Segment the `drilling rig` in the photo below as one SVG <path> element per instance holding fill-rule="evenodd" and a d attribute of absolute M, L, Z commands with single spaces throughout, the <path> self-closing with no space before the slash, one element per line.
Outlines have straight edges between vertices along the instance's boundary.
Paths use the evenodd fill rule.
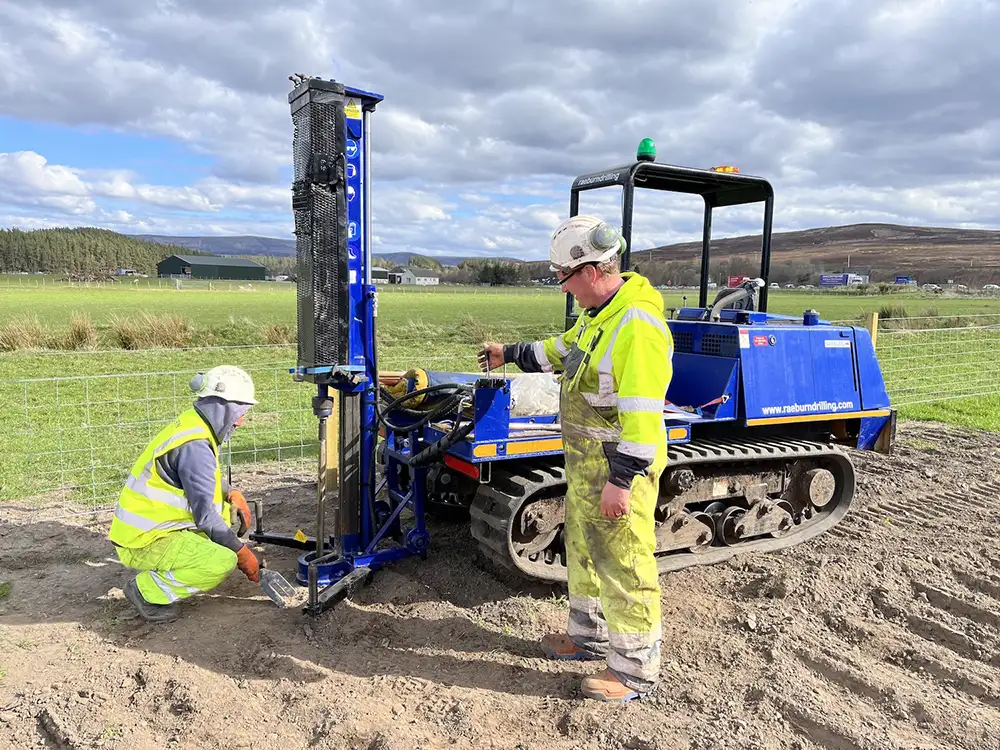
<path fill-rule="evenodd" d="M 530 579 L 565 581 L 563 445 L 556 402 L 524 398 L 522 394 L 558 391 L 558 381 L 531 382 L 526 375 L 432 372 L 415 365 L 391 392 L 380 376 L 376 350 L 377 292 L 372 280 L 371 235 L 370 121 L 383 96 L 330 80 L 296 77 L 289 98 L 293 123 L 294 182 L 292 192 L 298 263 L 298 361 L 292 377 L 315 386 L 312 407 L 318 422 L 319 448 L 315 535 L 302 539 L 265 531 L 260 513 L 253 540 L 301 548 L 298 580 L 309 587 L 308 611 L 316 615 L 354 592 L 376 569 L 401 558 L 427 555 L 432 543 L 426 523 L 426 508 L 446 506 L 468 514 L 471 533 L 487 560 Z M 897 415 L 890 403 L 869 330 L 859 326 L 830 324 L 811 308 L 796 316 L 767 313 L 774 193 L 767 179 L 742 174 L 735 167 L 691 168 L 657 162 L 653 143 L 641 142 L 634 161 L 582 175 L 570 186 L 569 215 L 577 215 L 584 191 L 611 190 L 620 196 L 624 270 L 628 269 L 635 197 L 647 189 L 702 197 L 704 203 L 699 305 L 672 310 L 667 324 L 674 340 L 673 376 L 663 401 L 668 453 L 656 515 L 656 552 L 661 573 L 721 561 L 743 552 L 777 550 L 799 544 L 834 527 L 848 512 L 855 490 L 855 468 L 846 449 L 891 451 Z M 759 277 L 708 299 L 712 220 L 719 208 L 759 205 L 763 216 Z M 335 505 L 327 495 L 327 425 L 337 413 L 339 484 Z M 566 297 L 565 326 L 576 320 L 572 297 Z"/>

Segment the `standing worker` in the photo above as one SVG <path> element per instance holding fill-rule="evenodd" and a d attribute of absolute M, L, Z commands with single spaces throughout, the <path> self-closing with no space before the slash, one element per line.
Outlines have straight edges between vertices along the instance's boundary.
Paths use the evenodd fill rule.
<path fill-rule="evenodd" d="M 254 384 L 245 370 L 223 365 L 193 377 L 190 386 L 196 397 L 192 408 L 186 410 L 152 440 L 137 459 L 121 492 L 108 536 L 125 566 L 142 571 L 124 587 L 125 597 L 148 622 L 167 622 L 179 616 L 177 601 L 214 589 L 237 567 L 253 582 L 259 582 L 259 564 L 253 552 L 238 538 L 251 524 L 250 512 L 243 494 L 222 481 L 218 447 L 227 442 L 247 412 L 256 404 Z"/>
<path fill-rule="evenodd" d="M 642 275 L 620 272 L 619 255 L 626 243 L 617 229 L 591 216 L 575 216 L 561 223 L 550 240 L 550 262 L 563 291 L 573 294 L 584 311 L 569 331 L 543 341 L 503 345 L 489 342 L 479 356 L 482 367 L 493 369 L 512 362 L 526 372 L 561 371 L 560 415 L 567 482 L 565 526 L 570 614 L 567 633 L 545 635 L 540 644 L 547 657 L 562 660 L 607 659 L 607 670 L 582 680 L 583 695 L 604 701 L 627 701 L 649 692 L 658 680 L 661 642 L 660 593 L 655 552 L 654 517 L 660 476 L 668 459 L 663 415 L 664 398 L 672 373 L 672 339 L 665 322 L 662 297 Z"/>

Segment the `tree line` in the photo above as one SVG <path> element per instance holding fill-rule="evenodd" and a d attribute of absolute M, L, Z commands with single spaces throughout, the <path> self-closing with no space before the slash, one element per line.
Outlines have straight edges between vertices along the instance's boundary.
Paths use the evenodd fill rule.
<path fill-rule="evenodd" d="M 116 268 L 129 268 L 154 277 L 158 261 L 172 254 L 213 256 L 212 254 L 175 245 L 160 244 L 97 228 L 64 228 L 24 231 L 13 228 L 0 230 L 0 273 L 43 272 L 95 278 L 112 276 Z M 547 261 L 527 262 L 472 258 L 463 260 L 455 267 L 445 267 L 435 258 L 415 255 L 404 264 L 438 271 L 442 283 L 517 286 L 554 280 Z M 637 270 L 658 286 L 691 286 L 699 284 L 701 262 L 696 258 L 668 260 L 641 252 L 632 255 L 632 270 Z M 802 259 L 772 263 L 769 280 L 781 284 L 816 284 L 820 273 L 841 271 L 840 266 L 830 269 Z M 710 279 L 723 286 L 731 275 L 759 275 L 759 257 L 755 254 L 735 254 L 713 258 L 710 268 Z M 949 278 L 961 283 L 979 284 L 994 280 L 992 269 L 952 268 L 939 263 L 935 269 L 926 269 L 920 280 L 942 283 Z M 296 276 L 296 260 L 294 256 L 237 255 L 232 257 L 247 259 L 264 265 L 269 276 Z M 398 264 L 386 257 L 374 256 L 373 261 L 376 266 L 391 268 Z M 872 281 L 892 281 L 892 275 L 872 269 Z"/>
<path fill-rule="evenodd" d="M 96 277 L 112 275 L 116 268 L 130 268 L 153 277 L 158 262 L 172 254 L 211 256 L 211 254 L 175 245 L 160 244 L 99 228 L 62 228 L 25 231 L 13 228 L 0 230 L 0 273 L 39 272 Z M 525 262 L 475 258 L 463 260 L 455 267 L 444 267 L 434 258 L 414 255 L 405 265 L 438 270 L 443 283 L 500 285 L 523 285 L 552 278 L 547 262 Z M 692 285 L 697 283 L 700 271 L 698 261 L 651 261 L 634 256 L 633 269 L 641 272 L 657 285 Z M 756 260 L 741 255 L 720 259 L 712 264 L 712 278 L 725 284 L 725 277 L 731 274 L 757 275 Z M 772 281 L 814 282 L 819 270 L 807 262 L 795 262 L 772 269 Z M 293 277 L 297 273 L 295 256 L 231 255 L 263 264 L 269 276 L 287 275 Z M 372 261 L 377 265 L 390 268 L 396 265 L 388 259 L 376 256 Z"/>
<path fill-rule="evenodd" d="M 166 257 L 176 254 L 214 257 L 213 254 L 176 245 L 156 243 L 131 237 L 117 232 L 96 228 L 59 228 L 24 231 L 14 228 L 0 230 L 0 273 L 43 272 L 78 277 L 102 278 L 112 276 L 117 268 L 126 268 L 155 277 L 157 264 Z M 250 260 L 264 265 L 269 276 L 295 275 L 296 259 L 292 257 L 237 255 L 232 257 Z"/>
<path fill-rule="evenodd" d="M 178 246 L 162 245 L 129 237 L 116 232 L 94 228 L 64 228 L 24 231 L 14 229 L 0 229 L 0 273 L 29 272 L 63 273 L 71 275 L 89 275 L 112 274 L 117 267 L 129 268 L 152 275 L 156 273 L 156 263 L 171 254 L 202 254 Z"/>

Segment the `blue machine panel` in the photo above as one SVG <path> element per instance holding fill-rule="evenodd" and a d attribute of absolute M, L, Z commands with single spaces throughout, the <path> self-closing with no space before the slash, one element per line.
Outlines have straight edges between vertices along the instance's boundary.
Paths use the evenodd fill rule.
<path fill-rule="evenodd" d="M 891 414 L 888 416 L 882 416 L 862 418 L 860 421 L 860 425 L 857 443 L 858 450 L 875 450 L 878 442 L 884 430 L 892 428 L 893 417 Z"/>
<path fill-rule="evenodd" d="M 509 380 L 505 380 L 503 388 L 476 388 L 474 396 L 475 439 L 476 443 L 482 443 L 505 440 L 509 435 L 510 409 L 510 387 Z"/>
<path fill-rule="evenodd" d="M 857 356 L 856 364 L 861 393 L 862 406 L 865 410 L 888 408 L 890 404 L 883 377 L 869 331 L 863 327 L 854 327 L 855 349 Z"/>
<path fill-rule="evenodd" d="M 368 203 L 368 178 L 370 154 L 370 146 L 368 142 L 367 121 L 370 113 L 382 99 L 381 95 L 346 86 L 345 120 L 347 133 L 346 142 L 346 183 L 348 238 L 348 276 L 351 316 L 349 332 L 349 346 L 350 356 L 348 365 L 365 366 L 366 339 L 365 328 L 367 286 L 370 282 L 370 254 L 365 251 L 370 249 L 370 229 L 368 225 L 370 214 Z"/>
<path fill-rule="evenodd" d="M 750 326 L 739 330 L 739 340 L 743 370 L 746 416 L 748 420 L 766 418 L 796 417 L 843 412 L 857 411 L 862 408 L 854 361 L 854 328 L 815 326 L 796 328 L 785 326 Z"/>
<path fill-rule="evenodd" d="M 696 415 L 721 421 L 736 419 L 739 400 L 739 360 L 721 356 L 714 356 L 676 351 L 673 356 L 673 373 L 666 396 L 669 403 L 677 407 L 694 407 Z"/>

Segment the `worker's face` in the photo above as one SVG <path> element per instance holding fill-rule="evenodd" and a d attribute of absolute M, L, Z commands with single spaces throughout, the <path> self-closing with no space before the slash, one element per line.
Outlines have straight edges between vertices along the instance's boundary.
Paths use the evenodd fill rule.
<path fill-rule="evenodd" d="M 573 295 L 580 306 L 585 308 L 597 306 L 598 302 L 594 288 L 599 276 L 599 272 L 594 264 L 585 264 L 574 269 L 567 273 L 557 272 L 556 275 L 562 291 Z"/>
<path fill-rule="evenodd" d="M 252 407 L 252 405 L 246 404 L 240 404 L 241 410 L 234 423 L 234 430 L 239 427 L 241 427 L 247 414 L 248 414 Z"/>

